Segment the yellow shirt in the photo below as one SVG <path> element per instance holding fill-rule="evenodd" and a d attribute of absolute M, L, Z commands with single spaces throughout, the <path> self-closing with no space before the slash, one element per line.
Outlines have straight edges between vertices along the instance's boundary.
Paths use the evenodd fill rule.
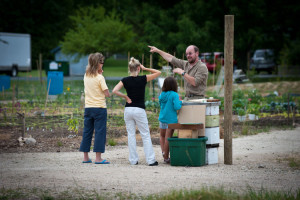
<path fill-rule="evenodd" d="M 106 101 L 105 96 L 103 91 L 107 89 L 108 89 L 104 78 L 103 75 L 99 74 L 95 77 L 87 77 L 85 73 L 84 78 L 85 98 L 85 108 L 91 107 L 96 108 L 106 108 Z"/>

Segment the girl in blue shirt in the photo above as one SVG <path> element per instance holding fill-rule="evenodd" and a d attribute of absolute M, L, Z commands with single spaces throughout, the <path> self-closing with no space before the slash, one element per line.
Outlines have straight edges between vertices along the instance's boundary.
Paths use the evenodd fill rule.
<path fill-rule="evenodd" d="M 179 96 L 177 92 L 177 88 L 178 88 L 176 80 L 174 77 L 167 77 L 164 81 L 161 95 L 159 96 L 160 110 L 159 118 L 160 130 L 160 142 L 161 148 L 165 163 L 170 163 L 169 154 L 169 147 L 168 138 L 172 137 L 174 130 L 175 129 L 170 129 L 168 128 L 168 124 L 178 123 L 177 116 L 177 110 L 179 110 L 182 106 L 182 101 L 180 101 Z"/>

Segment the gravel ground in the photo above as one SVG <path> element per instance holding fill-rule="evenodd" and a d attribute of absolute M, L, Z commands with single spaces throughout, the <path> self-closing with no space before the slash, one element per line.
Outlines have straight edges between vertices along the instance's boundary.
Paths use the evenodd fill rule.
<path fill-rule="evenodd" d="M 294 192 L 300 188 L 300 172 L 299 168 L 291 168 L 288 164 L 288 158 L 296 158 L 299 162 L 300 156 L 300 127 L 293 130 L 279 131 L 273 131 L 269 133 L 263 133 L 252 136 L 247 136 L 233 139 L 233 165 L 224 165 L 224 143 L 222 139 L 218 148 L 219 156 L 219 160 L 218 164 L 208 165 L 200 167 L 176 167 L 164 164 L 161 154 L 160 146 L 154 144 L 154 148 L 159 165 L 152 167 L 146 165 L 142 146 L 137 148 L 140 158 L 139 165 L 135 166 L 128 165 L 128 151 L 127 146 L 106 147 L 106 152 L 102 157 L 110 161 L 109 165 L 82 164 L 82 153 L 78 152 L 34 153 L 0 153 L 0 188 L 36 188 L 47 189 L 58 192 L 79 188 L 86 190 L 94 190 L 100 193 L 106 192 L 113 193 L 133 193 L 139 195 L 143 195 L 161 193 L 175 189 L 199 189 L 203 187 L 217 187 L 221 186 L 225 189 L 230 189 L 239 193 L 247 190 L 248 186 L 256 190 L 263 188 L 274 191 L 290 191 Z M 90 157 L 94 160 L 95 154 L 91 152 Z"/>

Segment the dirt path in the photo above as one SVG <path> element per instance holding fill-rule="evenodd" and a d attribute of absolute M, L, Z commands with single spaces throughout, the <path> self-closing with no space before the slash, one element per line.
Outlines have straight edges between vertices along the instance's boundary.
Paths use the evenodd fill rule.
<path fill-rule="evenodd" d="M 221 140 L 219 151 L 219 164 L 209 165 L 198 167 L 174 167 L 169 165 L 163 164 L 159 146 L 155 145 L 154 147 L 159 166 L 153 167 L 146 166 L 142 147 L 138 147 L 138 152 L 140 156 L 139 165 L 133 166 L 129 165 L 127 160 L 128 156 L 128 151 L 127 146 L 123 146 L 107 147 L 106 152 L 103 157 L 108 159 L 112 163 L 108 165 L 81 164 L 82 154 L 78 152 L 64 153 L 4 153 L 0 154 L 0 188 L 36 188 L 49 189 L 53 191 L 63 191 L 73 188 L 84 188 L 88 190 L 94 190 L 100 193 L 105 192 L 128 192 L 142 195 L 165 192 L 174 189 L 179 189 L 188 188 L 199 189 L 206 186 L 222 186 L 226 189 L 230 189 L 234 191 L 241 192 L 247 189 L 247 186 L 256 189 L 264 188 L 277 191 L 294 191 L 300 188 L 300 171 L 289 167 L 286 158 L 300 158 L 300 127 L 293 130 L 277 131 L 233 139 L 233 165 L 224 165 L 223 140 Z M 94 159 L 93 152 L 90 157 Z"/>

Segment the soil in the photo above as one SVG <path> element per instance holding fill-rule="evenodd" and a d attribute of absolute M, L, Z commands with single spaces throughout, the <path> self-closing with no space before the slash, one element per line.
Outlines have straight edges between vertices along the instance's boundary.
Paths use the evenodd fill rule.
<path fill-rule="evenodd" d="M 82 189 L 86 191 L 95 191 L 99 193 L 131 193 L 139 195 L 162 193 L 176 189 L 200 189 L 204 187 L 222 187 L 227 190 L 243 192 L 249 187 L 256 190 L 265 189 L 275 191 L 296 192 L 300 187 L 300 171 L 299 165 L 295 167 L 289 167 L 289 160 L 300 161 L 300 127 L 290 130 L 273 130 L 269 132 L 248 136 L 240 136 L 233 139 L 232 165 L 224 165 L 224 140 L 220 139 L 220 145 L 218 149 L 218 164 L 208 165 L 197 167 L 177 167 L 164 164 L 159 143 L 159 132 L 152 131 L 153 146 L 159 165 L 154 167 L 147 166 L 140 138 L 137 134 L 138 142 L 137 150 L 140 158 L 138 166 L 129 165 L 128 156 L 127 137 L 123 135 L 124 129 L 112 132 L 108 129 L 108 135 L 117 135 L 113 132 L 121 132 L 123 136 L 116 138 L 118 145 L 114 146 L 106 146 L 106 152 L 101 156 L 110 161 L 110 165 L 95 165 L 94 163 L 86 164 L 81 163 L 82 159 L 82 153 L 78 152 L 81 137 L 67 130 L 54 130 L 48 133 L 42 130 L 30 131 L 30 135 L 37 140 L 36 146 L 25 145 L 20 147 L 17 141 L 21 131 L 17 128 L 0 127 L 0 178 L 0 188 L 36 188 L 45 189 L 56 192 L 61 192 L 73 189 Z M 255 127 L 271 124 L 285 124 L 281 118 L 274 122 L 269 119 L 255 123 Z M 233 130 L 242 129 L 243 123 L 233 122 Z M 90 152 L 90 156 L 93 161 L 96 155 Z"/>
<path fill-rule="evenodd" d="M 19 146 L 18 138 L 22 136 L 23 130 L 23 126 L 0 126 L 0 153 L 20 153 L 43 152 L 78 152 L 82 136 L 82 129 L 79 129 L 78 133 L 73 132 L 61 127 L 52 129 L 53 130 L 47 129 L 34 129 L 26 130 L 24 137 L 28 138 L 31 137 L 37 141 L 35 145 L 27 145 Z M 277 128 L 290 126 L 294 123 L 295 124 L 300 124 L 300 117 L 296 117 L 293 123 L 293 119 L 288 120 L 283 117 L 268 117 L 253 121 L 248 121 L 245 123 L 237 121 L 237 116 L 233 115 L 233 124 L 232 128 L 233 132 L 233 137 L 238 137 L 242 131 L 245 126 L 247 126 L 249 130 L 252 129 L 263 129 L 267 127 L 272 127 Z M 114 127 L 112 128 L 108 127 L 107 132 L 107 140 L 113 138 L 117 145 L 127 145 L 127 136 L 126 127 L 121 126 L 118 128 Z M 150 127 L 152 142 L 155 145 L 159 145 L 159 129 L 152 128 Z M 223 115 L 221 112 L 220 117 L 220 138 L 223 138 L 224 131 L 222 127 L 223 127 Z M 142 146 L 142 142 L 141 138 L 139 134 L 137 134 L 137 144 Z"/>

